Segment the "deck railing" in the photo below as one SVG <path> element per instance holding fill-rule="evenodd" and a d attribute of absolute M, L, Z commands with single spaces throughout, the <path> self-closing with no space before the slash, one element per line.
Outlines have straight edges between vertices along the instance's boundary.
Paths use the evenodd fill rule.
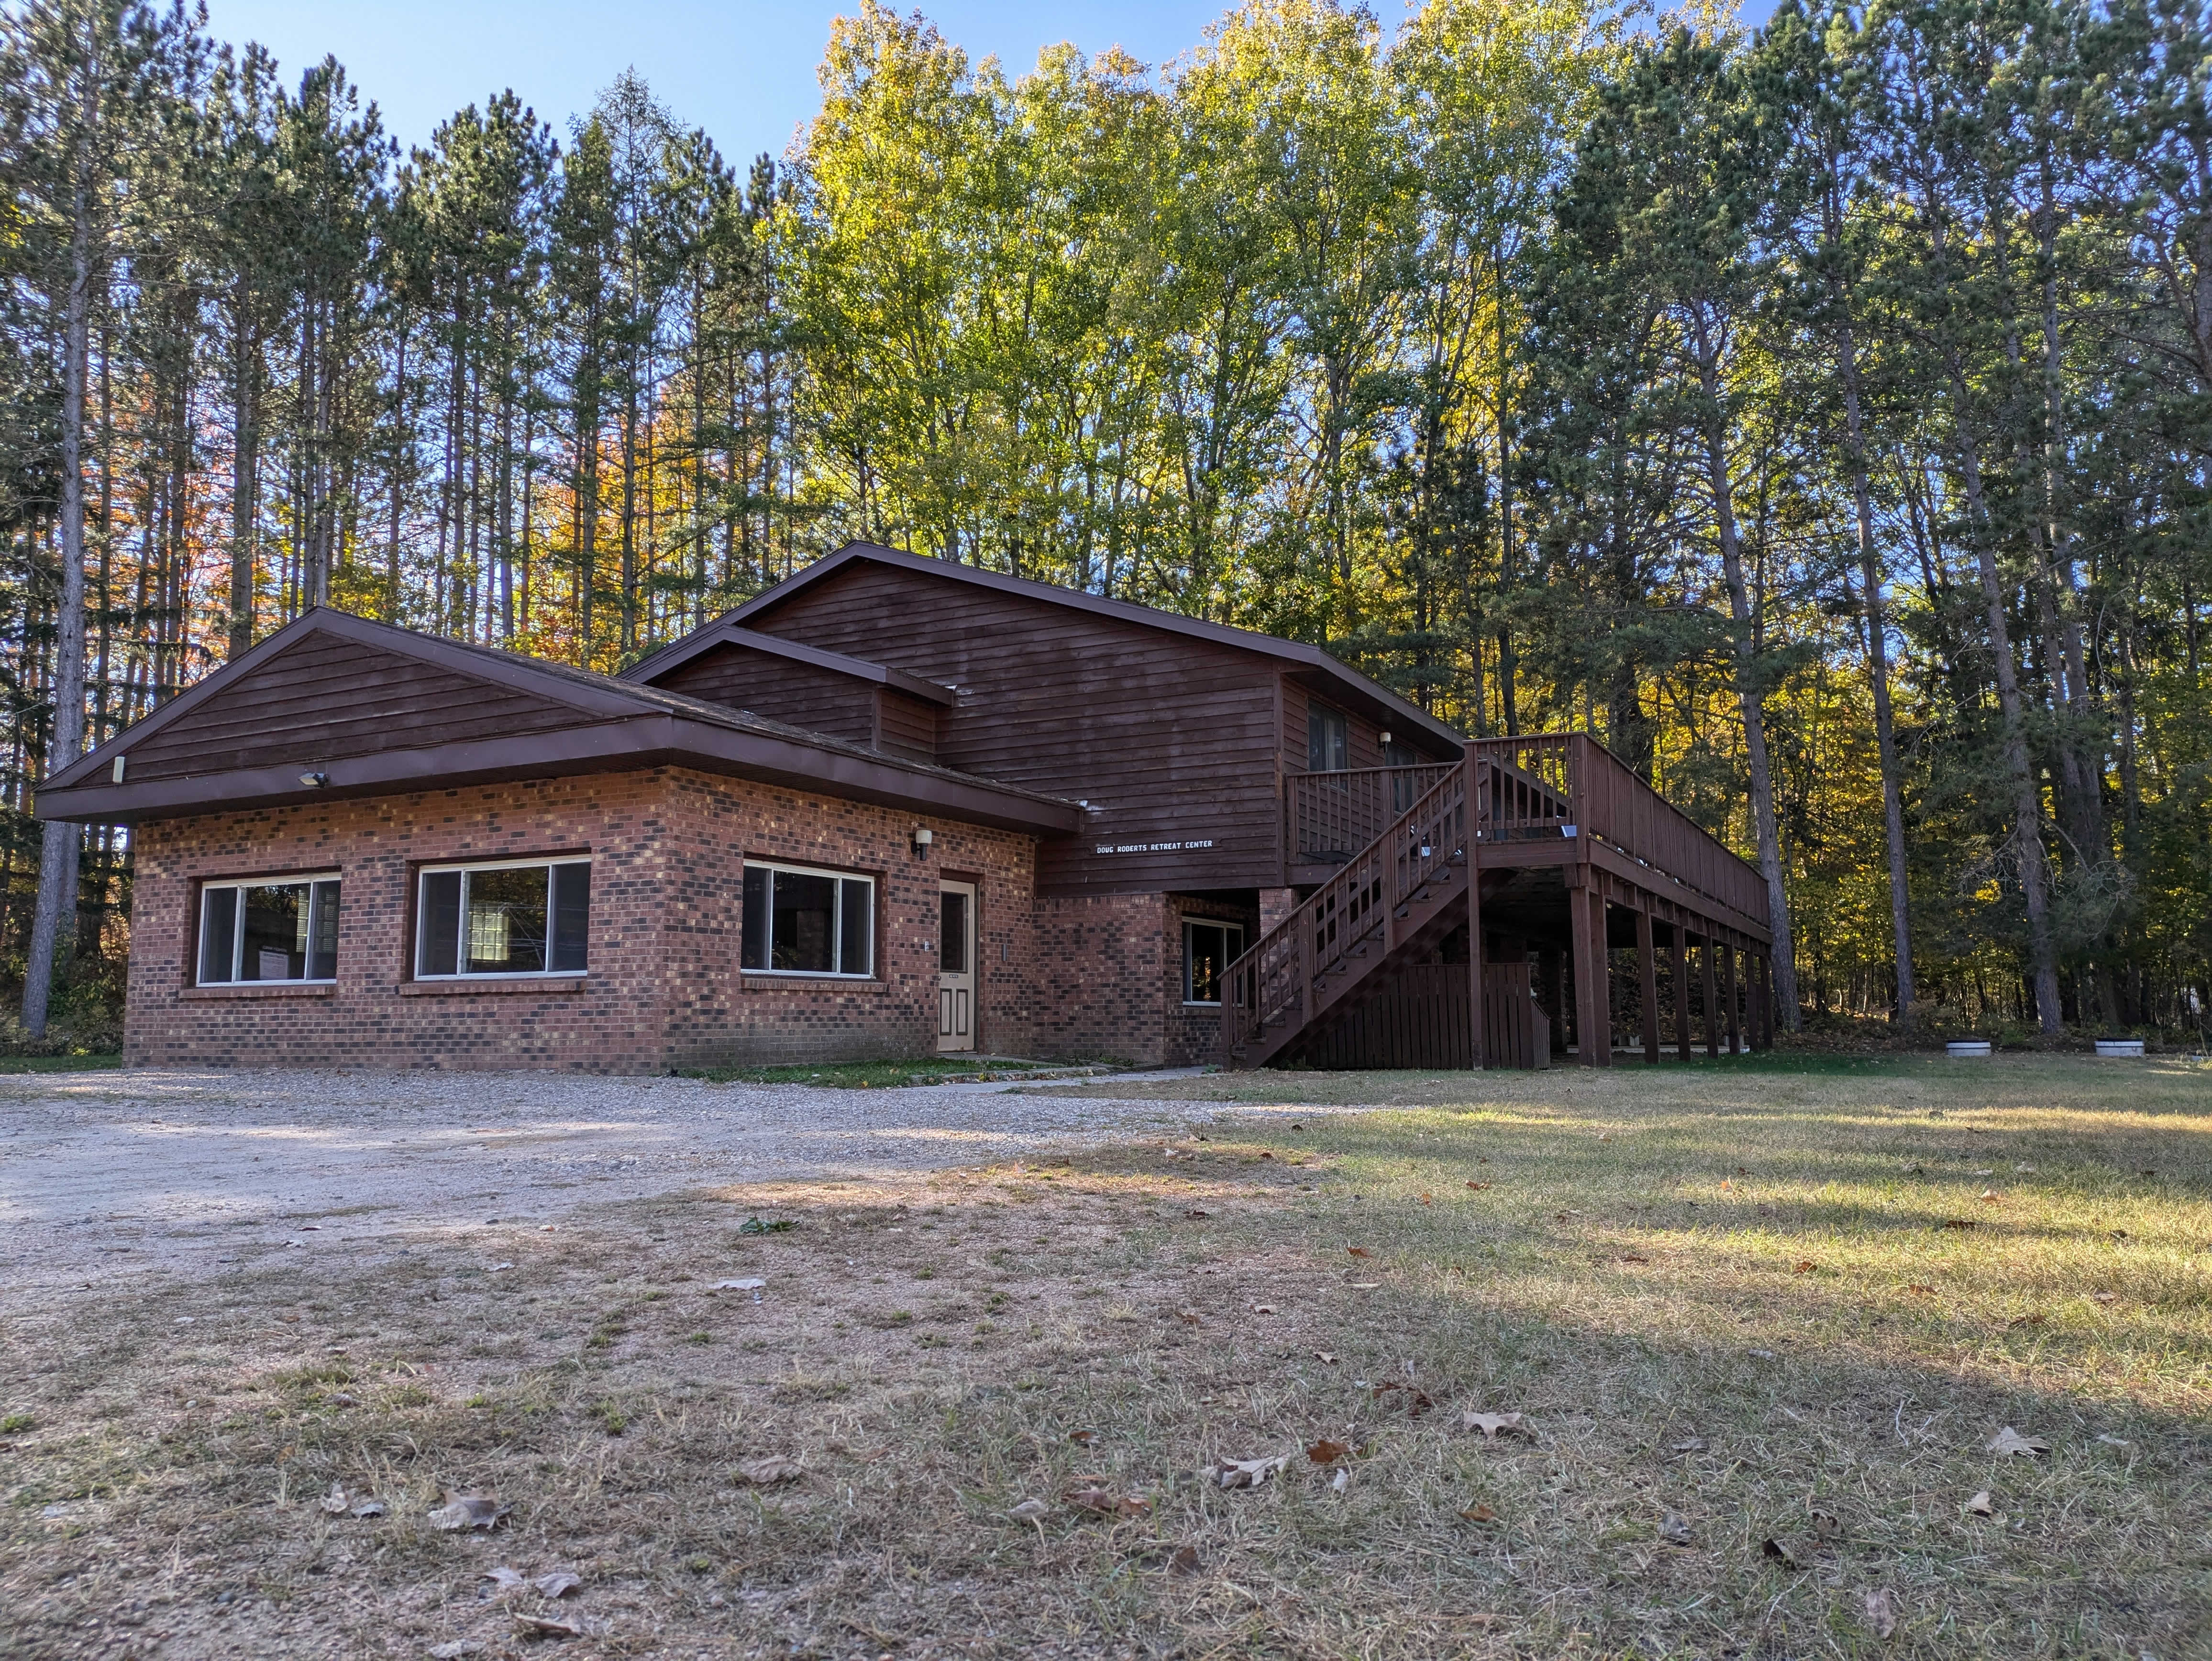
<path fill-rule="evenodd" d="M 1409 767 L 1352 770 L 1292 776 L 1289 780 L 1288 827 L 1290 861 L 1302 865 L 1341 863 L 1354 856 L 1457 764 L 1437 764 Z"/>
<path fill-rule="evenodd" d="M 1768 904 L 1761 874 L 1667 800 L 1626 765 L 1585 734 L 1551 733 L 1474 740 L 1477 839 L 1487 843 L 1588 836 L 1610 844 L 1640 863 L 1755 920 L 1765 920 Z M 1353 860 L 1410 806 L 1458 767 L 1439 764 L 1302 774 L 1287 780 L 1286 834 L 1290 862 L 1295 866 L 1342 864 Z"/>

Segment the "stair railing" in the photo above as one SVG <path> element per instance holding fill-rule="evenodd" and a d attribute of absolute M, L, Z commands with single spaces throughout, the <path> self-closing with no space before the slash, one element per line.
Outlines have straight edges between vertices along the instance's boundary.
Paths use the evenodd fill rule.
<path fill-rule="evenodd" d="M 1462 764 L 1449 770 L 1310 895 L 1230 965 L 1226 972 L 1223 1025 L 1224 1056 L 1229 1059 L 1285 1021 L 1300 1027 L 1314 1017 L 1319 983 L 1349 967 L 1346 960 L 1364 946 L 1382 958 L 1395 947 L 1397 910 L 1452 864 L 1464 861 L 1468 840 L 1469 764 Z"/>

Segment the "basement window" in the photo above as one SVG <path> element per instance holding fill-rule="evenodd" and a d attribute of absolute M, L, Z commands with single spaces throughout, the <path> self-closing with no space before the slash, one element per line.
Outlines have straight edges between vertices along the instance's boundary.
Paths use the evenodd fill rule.
<path fill-rule="evenodd" d="M 328 982 L 335 979 L 340 883 L 336 873 L 267 880 L 203 885 L 201 895 L 198 984 L 215 985 L 260 982 Z"/>
<path fill-rule="evenodd" d="M 587 970 L 591 865 L 588 859 L 433 867 L 420 872 L 416 928 L 416 979 L 578 974 Z"/>
<path fill-rule="evenodd" d="M 741 964 L 746 972 L 766 974 L 793 974 L 862 979 L 873 976 L 874 879 L 841 873 L 748 861 L 744 868 L 744 904 Z"/>
<path fill-rule="evenodd" d="M 1239 924 L 1188 919 L 1184 925 L 1184 1003 L 1218 1006 L 1223 1001 L 1222 988 L 1228 966 L 1243 952 L 1244 931 Z"/>

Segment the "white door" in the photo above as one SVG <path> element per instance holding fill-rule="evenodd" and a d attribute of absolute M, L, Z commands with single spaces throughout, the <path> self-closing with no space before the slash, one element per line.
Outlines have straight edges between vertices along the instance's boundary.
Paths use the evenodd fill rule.
<path fill-rule="evenodd" d="M 939 982 L 939 1027 L 937 1048 L 940 1051 L 972 1051 L 975 1047 L 975 885 L 946 881 L 941 885 L 941 933 Z"/>

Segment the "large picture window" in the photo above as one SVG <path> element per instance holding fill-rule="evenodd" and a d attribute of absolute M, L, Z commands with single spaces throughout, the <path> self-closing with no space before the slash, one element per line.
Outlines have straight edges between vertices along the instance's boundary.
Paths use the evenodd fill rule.
<path fill-rule="evenodd" d="M 586 970 L 591 866 L 588 859 L 428 867 L 420 873 L 416 929 L 417 978 L 580 973 Z"/>
<path fill-rule="evenodd" d="M 211 883 L 202 886 L 198 983 L 210 986 L 243 982 L 328 981 L 335 979 L 340 883 L 336 874 L 286 878 L 258 882 Z"/>
<path fill-rule="evenodd" d="M 1239 924 L 1190 920 L 1184 924 L 1184 1002 L 1217 1006 L 1223 1001 L 1222 989 L 1227 968 L 1243 951 L 1244 931 Z"/>
<path fill-rule="evenodd" d="M 742 964 L 746 971 L 867 978 L 874 974 L 874 880 L 842 873 L 750 861 L 744 866 Z"/>

